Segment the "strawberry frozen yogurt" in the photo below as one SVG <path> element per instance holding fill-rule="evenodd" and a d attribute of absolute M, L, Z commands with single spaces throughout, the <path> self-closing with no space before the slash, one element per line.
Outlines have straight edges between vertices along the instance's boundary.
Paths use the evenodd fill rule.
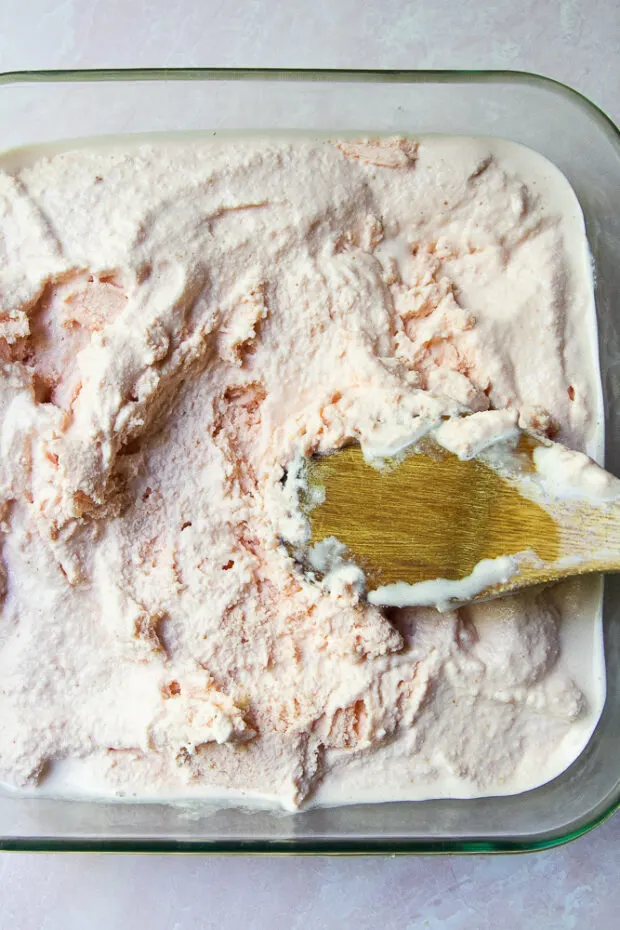
<path fill-rule="evenodd" d="M 286 805 L 512 793 L 536 786 L 562 772 L 581 751 L 595 726 L 604 699 L 599 583 L 590 579 L 441 614 L 431 608 L 379 609 L 363 600 L 353 584 L 329 589 L 304 577 L 280 541 L 297 530 L 280 480 L 291 459 L 358 439 L 369 454 L 386 453 L 447 418 L 474 411 L 543 432 L 596 457 L 601 451 L 601 407 L 591 275 L 581 212 L 567 181 L 542 156 L 498 140 L 430 137 L 422 139 L 165 141 L 12 154 L 0 176 L 0 511 L 1 521 L 0 780 L 15 789 L 53 794 L 175 798 L 179 796 Z M 459 432 L 464 447 L 480 441 Z"/>

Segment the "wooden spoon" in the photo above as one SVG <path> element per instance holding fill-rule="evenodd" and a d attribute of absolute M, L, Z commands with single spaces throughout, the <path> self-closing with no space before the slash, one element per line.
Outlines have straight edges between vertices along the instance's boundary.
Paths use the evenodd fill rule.
<path fill-rule="evenodd" d="M 476 457 L 464 461 L 428 438 L 379 469 L 368 463 L 357 445 L 307 460 L 305 479 L 307 491 L 300 501 L 310 523 L 311 537 L 307 551 L 295 553 L 310 570 L 322 562 L 334 536 L 342 545 L 334 567 L 355 564 L 363 570 L 368 599 L 375 604 L 434 604 L 443 608 L 476 599 L 487 599 L 528 586 L 556 581 L 571 575 L 620 570 L 620 483 L 580 453 L 573 453 L 559 445 L 523 433 L 509 445 L 498 443 Z M 550 454 L 571 467 L 555 474 L 543 465 Z M 315 557 L 323 549 L 322 560 Z"/>

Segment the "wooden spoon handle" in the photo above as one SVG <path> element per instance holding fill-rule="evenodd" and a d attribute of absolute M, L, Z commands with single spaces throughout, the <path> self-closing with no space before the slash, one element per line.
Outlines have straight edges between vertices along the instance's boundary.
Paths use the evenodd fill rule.
<path fill-rule="evenodd" d="M 446 590 L 456 592 L 453 599 L 462 601 L 492 597 L 527 586 L 556 581 L 569 575 L 620 570 L 620 483 L 586 457 L 558 445 L 523 435 L 519 443 L 464 461 L 429 439 L 382 471 L 365 461 L 361 449 L 355 445 L 311 462 L 308 469 L 310 490 L 307 499 L 316 502 L 307 507 L 313 545 L 334 537 L 346 547 L 347 557 L 363 569 L 370 600 L 376 603 L 407 603 L 434 603 L 414 597 L 433 597 L 419 585 L 444 580 Z"/>

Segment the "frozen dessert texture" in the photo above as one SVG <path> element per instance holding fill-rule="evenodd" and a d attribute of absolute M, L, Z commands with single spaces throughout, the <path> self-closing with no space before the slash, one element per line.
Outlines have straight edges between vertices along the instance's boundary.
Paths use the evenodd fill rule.
<path fill-rule="evenodd" d="M 303 576 L 280 541 L 301 532 L 280 479 L 293 459 L 359 440 L 369 455 L 386 455 L 442 421 L 448 447 L 471 455 L 492 431 L 526 425 L 594 455 L 600 450 L 600 403 L 589 261 L 580 210 L 567 181 L 541 157 L 509 142 L 439 138 L 420 139 L 175 141 L 41 153 L 0 174 L 0 507 L 2 547 L 0 649 L 0 779 L 20 788 L 126 796 L 264 798 L 295 808 L 306 803 L 504 793 L 531 788 L 563 770 L 585 745 L 603 700 L 596 586 L 586 582 L 441 614 L 429 608 L 381 609 L 365 602 L 351 578 L 330 589 Z"/>

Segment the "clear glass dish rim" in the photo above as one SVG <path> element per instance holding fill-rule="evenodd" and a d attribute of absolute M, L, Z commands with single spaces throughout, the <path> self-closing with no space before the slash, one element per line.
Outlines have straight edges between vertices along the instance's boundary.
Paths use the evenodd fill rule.
<path fill-rule="evenodd" d="M 482 84 L 504 81 L 534 86 L 545 86 L 552 91 L 570 98 L 578 105 L 590 110 L 591 114 L 620 147 L 620 129 L 602 108 L 582 92 L 557 79 L 531 71 L 510 69 L 387 69 L 311 68 L 209 67 L 146 67 L 141 68 L 45 69 L 34 69 L 11 71 L 0 71 L 0 86 L 21 83 L 147 81 L 213 81 L 225 79 L 232 81 L 279 81 L 397 83 L 442 83 L 465 82 Z"/>
<path fill-rule="evenodd" d="M 246 839 L 222 840 L 82 837 L 0 837 L 0 851 L 129 852 L 223 854 L 359 855 L 386 854 L 411 855 L 522 853 L 540 851 L 562 845 L 585 834 L 612 817 L 620 807 L 620 790 L 604 810 L 565 833 L 537 838 L 534 833 L 523 840 L 506 838 L 481 840 L 463 838 L 428 840 L 420 838 L 350 839 Z M 0 86 L 24 83 L 68 83 L 150 81 L 283 81 L 435 84 L 440 83 L 490 83 L 505 82 L 542 87 L 573 100 L 576 105 L 586 109 L 620 152 L 620 129 L 605 111 L 581 92 L 556 79 L 533 72 L 505 69 L 398 69 L 181 67 L 163 68 L 142 68 L 55 69 L 0 72 Z"/>

